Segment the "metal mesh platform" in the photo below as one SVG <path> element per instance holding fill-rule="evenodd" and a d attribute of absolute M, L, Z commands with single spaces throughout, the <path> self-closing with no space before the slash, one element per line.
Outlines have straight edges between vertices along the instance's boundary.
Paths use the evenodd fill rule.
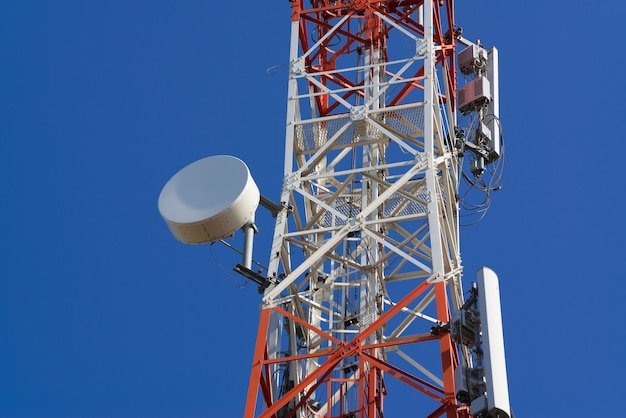
<path fill-rule="evenodd" d="M 333 146 L 333 149 L 359 144 L 379 141 L 385 137 L 383 132 L 364 119 L 353 121 L 348 114 L 342 118 L 299 124 L 295 129 L 295 149 L 297 153 L 303 154 L 314 153 L 324 145 L 342 128 L 347 124 L 351 124 Z M 367 117 L 376 124 L 380 124 L 390 131 L 415 138 L 421 136 L 424 124 L 424 113 L 422 107 L 371 113 Z"/>

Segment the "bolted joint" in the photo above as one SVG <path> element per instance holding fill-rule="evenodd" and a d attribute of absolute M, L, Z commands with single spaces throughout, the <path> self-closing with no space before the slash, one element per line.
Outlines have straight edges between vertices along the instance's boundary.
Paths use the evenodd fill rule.
<path fill-rule="evenodd" d="M 360 11 L 365 10 L 369 5 L 369 0 L 354 0 L 353 6 L 355 10 Z"/>
<path fill-rule="evenodd" d="M 303 57 L 299 57 L 291 61 L 290 65 L 290 69 L 292 74 L 301 74 L 305 72 L 305 64 L 304 59 Z"/>
<path fill-rule="evenodd" d="M 364 106 L 355 106 L 350 109 L 350 117 L 352 121 L 362 120 L 365 118 L 366 114 L 366 110 Z"/>
<path fill-rule="evenodd" d="M 300 183 L 299 175 L 298 172 L 294 172 L 287 175 L 284 180 L 284 188 L 288 190 L 295 190 L 298 186 Z"/>

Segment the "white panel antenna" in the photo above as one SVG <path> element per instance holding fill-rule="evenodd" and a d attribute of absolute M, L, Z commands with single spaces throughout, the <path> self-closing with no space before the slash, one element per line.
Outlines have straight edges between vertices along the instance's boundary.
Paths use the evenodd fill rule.
<path fill-rule="evenodd" d="M 511 418 L 505 356 L 498 276 L 494 271 L 486 267 L 482 267 L 477 272 L 477 278 L 480 312 L 480 320 L 482 329 L 485 373 L 487 394 L 487 417 Z"/>

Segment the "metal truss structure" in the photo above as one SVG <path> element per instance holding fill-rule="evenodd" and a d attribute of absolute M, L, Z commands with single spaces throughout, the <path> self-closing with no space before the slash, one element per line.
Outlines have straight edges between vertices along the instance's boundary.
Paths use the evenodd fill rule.
<path fill-rule="evenodd" d="M 274 234 L 244 417 L 384 417 L 385 396 L 396 404 L 404 403 L 413 416 L 436 417 L 470 416 L 466 406 L 460 405 L 455 398 L 455 370 L 468 356 L 441 326 L 450 323 L 451 313 L 463 304 L 459 242 L 458 194 L 460 170 L 459 152 L 452 145 L 455 135 L 456 103 L 454 0 L 306 0 L 292 0 L 292 17 L 284 180 Z"/>

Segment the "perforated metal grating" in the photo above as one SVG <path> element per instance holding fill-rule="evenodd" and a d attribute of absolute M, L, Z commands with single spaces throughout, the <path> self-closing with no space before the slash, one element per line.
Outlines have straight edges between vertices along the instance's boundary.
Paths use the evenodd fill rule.
<path fill-rule="evenodd" d="M 298 124 L 295 129 L 295 146 L 296 152 L 303 154 L 315 152 L 337 133 L 346 124 L 350 125 L 336 142 L 333 148 L 341 148 L 353 144 L 376 141 L 384 138 L 384 134 L 365 119 L 352 121 L 347 114 L 344 118 Z M 424 124 L 423 107 L 372 113 L 366 117 L 381 124 L 391 130 L 408 136 L 415 137 L 421 136 Z"/>
<path fill-rule="evenodd" d="M 413 108 L 389 111 L 382 112 L 382 119 L 384 120 L 384 124 L 393 130 L 412 137 L 418 137 L 423 135 L 424 123 L 424 112 L 422 107 L 416 107 L 418 108 Z"/>

